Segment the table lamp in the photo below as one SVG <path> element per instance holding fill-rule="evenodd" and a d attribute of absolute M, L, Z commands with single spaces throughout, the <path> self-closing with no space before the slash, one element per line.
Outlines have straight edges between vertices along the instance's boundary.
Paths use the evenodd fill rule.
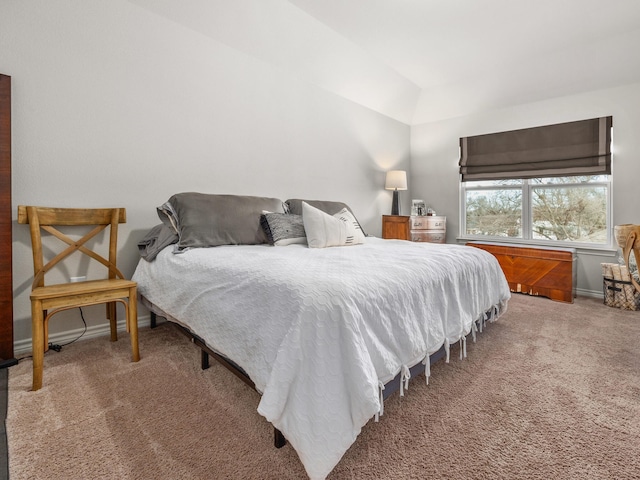
<path fill-rule="evenodd" d="M 385 189 L 389 190 L 393 190 L 393 199 L 391 215 L 400 215 L 399 195 L 398 190 L 407 190 L 407 180 L 406 171 L 398 170 L 387 171 L 386 178 Z"/>

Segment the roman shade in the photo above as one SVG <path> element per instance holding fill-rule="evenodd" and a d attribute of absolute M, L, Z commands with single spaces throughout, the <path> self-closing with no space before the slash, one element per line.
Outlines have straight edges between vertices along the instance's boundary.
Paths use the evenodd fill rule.
<path fill-rule="evenodd" d="M 481 180 L 495 180 L 521 178 L 569 176 L 586 175 L 603 175 L 611 173 L 611 138 L 612 116 L 564 123 L 497 133 L 460 138 L 460 149 L 461 155 L 459 163 L 462 181 Z"/>

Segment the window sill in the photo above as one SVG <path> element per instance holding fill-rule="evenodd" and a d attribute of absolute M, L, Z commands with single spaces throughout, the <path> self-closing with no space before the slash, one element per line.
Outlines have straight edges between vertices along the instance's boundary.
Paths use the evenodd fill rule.
<path fill-rule="evenodd" d="M 458 236 L 456 239 L 457 243 L 475 242 L 497 243 L 546 248 L 550 249 L 557 248 L 567 248 L 576 249 L 578 254 L 605 256 L 614 257 L 618 251 L 618 246 L 606 246 L 604 245 L 590 246 L 583 244 L 559 242 L 537 242 L 534 240 L 512 239 L 507 237 L 484 237 Z"/>

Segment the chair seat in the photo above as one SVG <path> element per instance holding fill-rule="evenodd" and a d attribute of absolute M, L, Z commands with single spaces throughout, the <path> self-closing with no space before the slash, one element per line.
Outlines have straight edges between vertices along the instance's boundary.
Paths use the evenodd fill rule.
<path fill-rule="evenodd" d="M 45 301 L 48 299 L 53 299 L 67 296 L 90 295 L 94 294 L 101 296 L 106 293 L 110 293 L 110 298 L 124 298 L 128 296 L 128 289 L 136 286 L 136 282 L 124 279 L 104 279 L 102 280 L 93 280 L 81 282 L 70 283 L 49 285 L 41 287 L 37 287 L 33 289 L 30 296 L 31 300 L 38 300 Z"/>

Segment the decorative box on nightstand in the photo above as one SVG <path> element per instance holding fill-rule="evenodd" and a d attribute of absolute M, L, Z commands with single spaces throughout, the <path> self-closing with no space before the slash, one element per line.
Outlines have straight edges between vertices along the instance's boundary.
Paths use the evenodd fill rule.
<path fill-rule="evenodd" d="M 410 216 L 410 240 L 416 242 L 445 243 L 446 241 L 446 217 L 442 216 Z"/>

